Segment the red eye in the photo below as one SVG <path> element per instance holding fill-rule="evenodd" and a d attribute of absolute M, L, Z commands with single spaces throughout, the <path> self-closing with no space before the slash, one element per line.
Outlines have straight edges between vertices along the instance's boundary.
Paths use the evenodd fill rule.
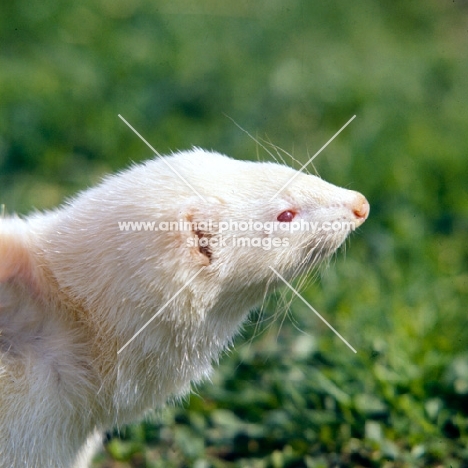
<path fill-rule="evenodd" d="M 279 214 L 277 218 L 277 221 L 282 222 L 290 222 L 294 219 L 295 215 L 296 214 L 292 211 L 288 210 Z"/>

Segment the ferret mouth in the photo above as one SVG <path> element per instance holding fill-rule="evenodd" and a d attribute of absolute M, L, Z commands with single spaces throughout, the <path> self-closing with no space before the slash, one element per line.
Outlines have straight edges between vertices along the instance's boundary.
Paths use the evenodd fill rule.
<path fill-rule="evenodd" d="M 295 270 L 295 274 L 316 269 L 324 262 L 326 262 L 340 247 L 345 241 L 350 231 L 324 233 L 310 242 L 303 246 L 303 254 L 302 259 Z"/>

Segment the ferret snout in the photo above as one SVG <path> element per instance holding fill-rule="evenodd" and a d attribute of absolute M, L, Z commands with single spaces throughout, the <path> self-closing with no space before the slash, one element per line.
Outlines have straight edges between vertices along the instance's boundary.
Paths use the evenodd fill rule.
<path fill-rule="evenodd" d="M 370 206 L 366 198 L 361 194 L 357 192 L 354 192 L 354 197 L 351 204 L 351 209 L 356 219 L 355 221 L 356 227 L 362 225 L 367 218 L 370 210 Z"/>

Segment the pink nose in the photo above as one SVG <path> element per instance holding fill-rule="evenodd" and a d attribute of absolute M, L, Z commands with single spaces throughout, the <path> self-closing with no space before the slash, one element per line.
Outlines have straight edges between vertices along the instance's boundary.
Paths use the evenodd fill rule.
<path fill-rule="evenodd" d="M 351 207 L 352 211 L 356 218 L 357 226 L 361 225 L 367 219 L 370 210 L 370 206 L 368 202 L 364 196 L 357 192 L 356 191 L 356 195 Z"/>

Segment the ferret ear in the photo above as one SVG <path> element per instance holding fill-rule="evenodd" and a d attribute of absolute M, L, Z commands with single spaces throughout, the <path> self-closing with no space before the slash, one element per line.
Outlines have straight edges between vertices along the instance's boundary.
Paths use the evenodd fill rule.
<path fill-rule="evenodd" d="M 220 200 L 211 198 L 202 200 L 198 197 L 191 197 L 186 203 L 180 214 L 181 220 L 185 223 L 184 228 L 184 236 L 191 254 L 197 263 L 207 266 L 211 263 L 213 253 L 211 247 L 212 239 L 215 234 L 215 228 L 218 218 Z"/>

